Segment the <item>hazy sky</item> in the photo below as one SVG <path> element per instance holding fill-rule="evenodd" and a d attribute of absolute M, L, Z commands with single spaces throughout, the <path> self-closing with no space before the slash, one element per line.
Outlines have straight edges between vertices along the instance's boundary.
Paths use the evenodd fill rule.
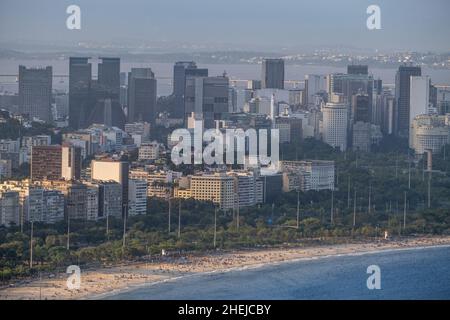
<path fill-rule="evenodd" d="M 82 41 L 140 43 L 154 41 L 185 42 L 197 44 L 202 43 L 233 43 L 251 49 L 253 45 L 279 47 L 333 46 L 338 45 L 384 50 L 388 49 L 450 51 L 450 0 L 444 0 L 119 0 L 0 0 L 0 42 L 35 42 L 75 44 Z M 81 6 L 82 20 L 82 31 L 70 31 L 66 29 L 65 22 L 67 18 L 66 9 L 71 3 Z M 371 4 L 378 4 L 381 8 L 382 30 L 369 31 L 366 27 L 366 8 Z"/>

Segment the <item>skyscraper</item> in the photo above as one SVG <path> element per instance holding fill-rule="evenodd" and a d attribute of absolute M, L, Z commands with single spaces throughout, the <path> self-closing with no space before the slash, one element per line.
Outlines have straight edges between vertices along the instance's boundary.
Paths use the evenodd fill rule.
<path fill-rule="evenodd" d="M 284 59 L 264 59 L 262 63 L 262 88 L 284 89 L 285 72 L 284 63 Z"/>
<path fill-rule="evenodd" d="M 175 63 L 173 73 L 174 71 L 173 80 L 173 93 L 175 102 L 175 106 L 174 111 L 170 116 L 171 118 L 184 119 L 185 117 L 185 99 L 186 81 L 186 77 L 208 77 L 208 69 L 204 69 L 198 68 L 195 62 L 191 61 L 181 61 Z"/>
<path fill-rule="evenodd" d="M 396 110 L 395 114 L 396 124 L 395 129 L 396 135 L 403 137 L 409 137 L 410 117 L 410 92 L 411 76 L 421 76 L 421 68 L 417 66 L 400 66 L 396 74 L 395 85 L 396 95 L 395 93 L 396 103 Z"/>
<path fill-rule="evenodd" d="M 186 118 L 193 113 L 197 116 L 201 116 L 204 120 L 204 124 L 205 128 L 212 128 L 216 126 L 214 120 L 220 120 L 224 114 L 228 113 L 228 97 L 229 79 L 225 76 L 218 76 L 216 77 L 187 77 L 186 82 L 185 102 L 186 114 Z"/>
<path fill-rule="evenodd" d="M 132 68 L 128 76 L 128 122 L 144 121 L 153 124 L 155 123 L 157 88 L 157 83 L 154 74 L 150 68 Z"/>
<path fill-rule="evenodd" d="M 87 123 L 87 118 L 90 112 L 90 96 L 91 90 L 92 66 L 88 57 L 71 57 L 69 63 L 69 126 L 73 129 L 85 128 Z"/>
<path fill-rule="evenodd" d="M 351 105 L 352 109 L 353 123 L 360 122 L 370 123 L 371 121 L 371 112 L 370 107 L 369 96 L 366 94 L 356 94 L 358 95 L 353 95 L 352 99 L 352 103 Z"/>
<path fill-rule="evenodd" d="M 410 128 L 416 116 L 421 115 L 428 114 L 430 105 L 430 94 L 431 80 L 429 76 L 412 76 L 410 79 L 410 105 L 409 124 Z"/>
<path fill-rule="evenodd" d="M 323 116 L 323 141 L 331 146 L 335 148 L 339 147 L 341 151 L 345 151 L 347 148 L 348 108 L 347 104 L 343 103 L 335 103 L 329 102 L 322 108 Z"/>
<path fill-rule="evenodd" d="M 40 68 L 27 68 L 24 66 L 19 66 L 19 109 L 20 113 L 26 115 L 31 119 L 36 118 L 48 122 L 52 121 L 51 107 L 52 95 L 52 67 Z"/>
<path fill-rule="evenodd" d="M 101 57 L 102 62 L 98 64 L 98 84 L 100 88 L 110 95 L 110 98 L 114 100 L 118 100 L 120 93 L 120 58 L 111 58 Z"/>
<path fill-rule="evenodd" d="M 85 127 L 95 123 L 118 127 L 123 129 L 126 121 L 124 112 L 120 104 L 120 58 L 100 58 L 102 61 L 98 65 L 98 80 L 93 80 L 91 83 L 89 98 L 88 110 L 86 114 Z"/>
<path fill-rule="evenodd" d="M 326 81 L 326 80 L 325 76 L 319 75 L 305 75 L 305 95 L 306 95 L 305 99 L 306 104 L 310 105 L 310 104 L 314 105 L 315 103 L 315 98 L 314 100 L 315 95 L 321 91 L 325 91 Z"/>
<path fill-rule="evenodd" d="M 347 68 L 347 74 L 360 75 L 368 75 L 368 66 L 366 65 L 348 65 Z"/>

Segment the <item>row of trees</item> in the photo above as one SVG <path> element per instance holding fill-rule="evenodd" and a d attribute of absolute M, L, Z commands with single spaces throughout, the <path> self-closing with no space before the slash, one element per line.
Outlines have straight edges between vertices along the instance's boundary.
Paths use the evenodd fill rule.
<path fill-rule="evenodd" d="M 72 264 L 107 264 L 125 260 L 137 259 L 150 255 L 157 258 L 162 249 L 175 252 L 269 246 L 287 244 L 304 245 L 312 241 L 342 242 L 352 238 L 380 238 L 386 230 L 392 235 L 437 234 L 450 234 L 450 180 L 449 176 L 450 158 L 444 154 L 435 156 L 435 166 L 441 173 L 434 173 L 430 185 L 431 205 L 428 209 L 428 179 L 422 161 L 413 161 L 407 152 L 347 153 L 340 153 L 321 143 L 313 140 L 295 143 L 283 153 L 284 159 L 328 159 L 336 161 L 336 191 L 282 193 L 274 202 L 240 210 L 238 224 L 236 212 L 230 211 L 219 211 L 215 220 L 215 208 L 212 203 L 191 200 L 173 201 L 169 227 L 168 202 L 150 198 L 147 215 L 130 217 L 127 222 L 126 241 L 123 247 L 123 221 L 119 219 L 109 219 L 109 231 L 108 235 L 105 221 L 70 221 L 70 250 L 66 248 L 67 236 L 67 221 L 52 225 L 34 223 L 32 240 L 30 225 L 25 226 L 22 234 L 19 227 L 0 228 L 0 279 L 5 280 L 29 275 L 38 270 L 54 270 Z M 28 265 L 33 247 L 33 269 Z M 301 205 L 297 216 L 297 199 Z M 181 224 L 177 224 L 179 211 Z"/>

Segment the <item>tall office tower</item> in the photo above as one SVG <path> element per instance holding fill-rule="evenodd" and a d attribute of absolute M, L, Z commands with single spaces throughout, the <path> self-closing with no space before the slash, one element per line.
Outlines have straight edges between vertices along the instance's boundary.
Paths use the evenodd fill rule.
<path fill-rule="evenodd" d="M 119 100 L 120 92 L 120 58 L 109 58 L 101 57 L 102 62 L 98 64 L 98 84 L 102 91 L 103 90 L 109 95 L 111 99 L 115 100 Z"/>
<path fill-rule="evenodd" d="M 441 115 L 446 115 L 444 114 L 450 113 L 450 88 L 438 88 L 436 96 L 438 113 Z"/>
<path fill-rule="evenodd" d="M 35 181 L 38 180 L 57 180 L 61 179 L 62 175 L 62 150 L 61 146 L 57 145 L 52 145 L 48 146 L 32 146 L 31 167 L 31 180 Z"/>
<path fill-rule="evenodd" d="M 347 68 L 347 74 L 360 75 L 368 75 L 368 66 L 366 65 L 348 65 Z"/>
<path fill-rule="evenodd" d="M 208 69 L 202 69 L 198 68 L 195 62 L 191 61 L 181 61 L 175 63 L 173 71 L 173 93 L 175 102 L 175 106 L 173 114 L 171 114 L 171 118 L 181 119 L 185 119 L 185 97 L 186 81 L 186 77 L 208 77 Z"/>
<path fill-rule="evenodd" d="M 28 116 L 30 119 L 37 118 L 44 121 L 49 122 L 53 120 L 51 111 L 52 91 L 52 67 L 40 68 L 27 68 L 24 66 L 19 66 L 19 112 Z"/>
<path fill-rule="evenodd" d="M 339 74 L 331 74 L 327 76 L 327 91 L 330 97 L 333 94 L 339 94 L 343 96 L 344 102 L 351 104 L 352 96 L 356 94 L 365 94 L 369 95 L 370 105 L 372 102 L 374 86 L 374 78 L 370 75 Z"/>
<path fill-rule="evenodd" d="M 120 86 L 125 86 L 127 83 L 127 73 L 125 72 L 120 72 Z"/>
<path fill-rule="evenodd" d="M 395 126 L 395 105 L 396 101 L 394 96 L 393 95 L 389 93 L 385 93 L 382 97 L 381 118 L 381 128 L 382 132 L 386 135 L 390 135 L 394 134 Z"/>
<path fill-rule="evenodd" d="M 221 120 L 224 115 L 228 113 L 228 97 L 229 79 L 225 76 L 218 76 L 216 77 L 187 77 L 186 80 L 185 105 L 186 113 L 186 120 L 193 112 L 196 117 L 203 118 L 205 128 L 215 128 L 215 120 Z"/>
<path fill-rule="evenodd" d="M 82 159 L 82 149 L 79 147 L 73 146 L 66 144 L 62 146 L 61 156 L 62 160 L 61 169 L 61 175 L 63 179 L 68 180 L 76 180 L 80 179 L 81 175 Z"/>
<path fill-rule="evenodd" d="M 315 105 L 315 95 L 321 91 L 325 91 L 326 87 L 326 77 L 322 75 L 305 75 L 305 86 L 306 104 L 311 105 Z"/>
<path fill-rule="evenodd" d="M 93 160 L 91 163 L 91 176 L 92 180 L 97 180 L 106 182 L 110 181 L 114 181 L 118 183 L 122 186 L 122 194 L 123 212 L 124 216 L 127 212 L 125 207 L 128 206 L 129 178 L 129 167 L 128 162 L 116 161 L 109 159 L 104 159 L 100 160 Z"/>
<path fill-rule="evenodd" d="M 264 59 L 262 63 L 262 88 L 264 89 L 268 88 L 279 89 L 284 89 L 285 72 L 284 61 L 283 59 Z"/>
<path fill-rule="evenodd" d="M 132 68 L 128 76 L 128 113 L 127 117 L 129 122 L 147 122 L 153 125 L 155 124 L 156 111 L 157 81 L 154 74 L 150 68 Z"/>
<path fill-rule="evenodd" d="M 90 113 L 91 105 L 90 101 L 92 74 L 92 66 L 88 57 L 71 57 L 69 64 L 69 125 L 72 129 L 76 130 L 87 126 L 86 120 Z"/>
<path fill-rule="evenodd" d="M 412 76 L 421 76 L 421 67 L 411 66 L 400 66 L 396 74 L 395 84 L 396 112 L 395 116 L 396 120 L 395 132 L 397 136 L 405 137 L 409 137 L 410 117 L 410 85 Z"/>
<path fill-rule="evenodd" d="M 376 79 L 378 80 L 374 80 L 374 94 L 377 95 L 381 95 L 383 92 L 383 84 L 381 79 Z"/>
<path fill-rule="evenodd" d="M 323 118 L 323 141 L 331 146 L 335 148 L 339 147 L 341 151 L 345 151 L 347 149 L 348 115 L 348 105 L 344 103 L 339 103 L 329 102 L 322 108 Z"/>
<path fill-rule="evenodd" d="M 430 105 L 430 94 L 431 80 L 429 76 L 411 76 L 410 81 L 410 105 L 409 124 L 410 128 L 416 116 L 421 115 L 428 114 Z"/>
<path fill-rule="evenodd" d="M 371 112 L 370 107 L 369 96 L 366 94 L 356 94 L 358 95 L 353 95 L 352 99 L 352 103 L 351 105 L 352 109 L 353 123 L 360 122 L 370 123 L 371 121 Z"/>
<path fill-rule="evenodd" d="M 430 108 L 432 108 L 433 112 L 439 113 L 438 98 L 438 88 L 434 85 L 430 84 L 432 83 L 430 82 L 429 94 L 429 98 Z"/>

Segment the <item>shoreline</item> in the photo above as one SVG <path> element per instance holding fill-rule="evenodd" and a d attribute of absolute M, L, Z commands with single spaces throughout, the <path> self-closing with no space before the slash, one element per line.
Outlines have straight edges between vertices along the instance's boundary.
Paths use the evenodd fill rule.
<path fill-rule="evenodd" d="M 211 254 L 187 255 L 165 261 L 132 263 L 111 267 L 103 267 L 81 271 L 81 287 L 77 290 L 67 290 L 66 281 L 69 275 L 63 273 L 22 284 L 0 289 L 0 300 L 25 300 L 42 299 L 55 300 L 78 299 L 101 299 L 140 288 L 183 278 L 259 268 L 285 263 L 290 263 L 348 255 L 362 255 L 401 250 L 423 249 L 435 247 L 450 247 L 450 236 L 430 237 L 423 237 L 360 242 L 332 245 L 326 244 L 302 247 L 277 248 L 246 250 L 235 250 L 228 252 L 219 252 Z"/>

